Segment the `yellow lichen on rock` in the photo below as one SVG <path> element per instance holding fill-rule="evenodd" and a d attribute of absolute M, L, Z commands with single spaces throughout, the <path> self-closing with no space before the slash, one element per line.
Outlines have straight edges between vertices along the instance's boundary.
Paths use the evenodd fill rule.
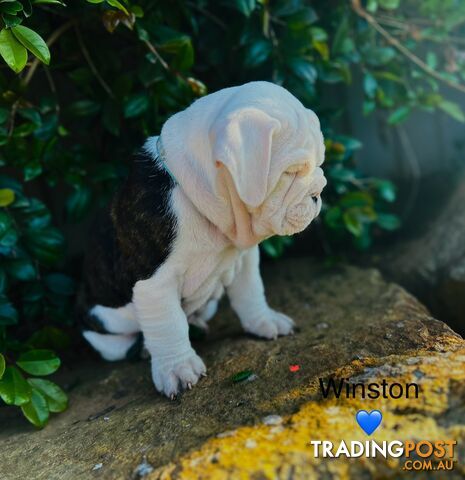
<path fill-rule="evenodd" d="M 429 440 L 456 440 L 459 445 L 465 443 L 465 425 L 456 418 L 453 411 L 459 404 L 454 399 L 454 385 L 462 385 L 462 395 L 465 378 L 465 349 L 452 352 L 424 352 L 415 357 L 399 356 L 386 357 L 382 363 L 368 367 L 360 374 L 351 377 L 351 381 L 375 382 L 384 379 L 389 383 L 396 382 L 403 384 L 415 382 L 420 386 L 420 396 L 416 399 L 409 398 L 365 400 L 342 397 L 310 402 L 303 405 L 297 413 L 273 421 L 273 426 L 265 423 L 239 428 L 206 442 L 201 448 L 154 472 L 150 478 L 175 479 L 218 479 L 281 478 L 306 479 L 319 478 L 329 474 L 338 479 L 354 478 L 363 472 L 373 478 L 399 478 L 403 473 L 415 476 L 414 472 L 402 472 L 403 458 L 331 458 L 315 458 L 310 440 L 328 440 L 337 446 L 342 439 L 347 443 L 353 440 L 363 442 L 371 438 L 379 443 L 383 441 Z M 381 427 L 368 437 L 355 422 L 355 413 L 361 409 L 369 410 L 378 409 L 384 414 Z M 456 463 L 454 471 L 460 478 L 465 472 L 463 465 Z M 447 411 L 449 420 L 443 418 Z"/>

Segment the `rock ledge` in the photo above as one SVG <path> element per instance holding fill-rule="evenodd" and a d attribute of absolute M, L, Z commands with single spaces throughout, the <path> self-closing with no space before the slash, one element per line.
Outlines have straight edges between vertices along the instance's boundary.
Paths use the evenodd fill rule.
<path fill-rule="evenodd" d="M 194 346 L 207 364 L 209 376 L 175 402 L 170 402 L 154 393 L 147 364 L 141 362 L 116 364 L 90 363 L 64 373 L 67 385 L 77 384 L 70 392 L 71 405 L 68 411 L 55 417 L 43 431 L 35 431 L 13 409 L 0 409 L 1 480 L 40 479 L 219 478 L 353 478 L 399 478 L 399 463 L 374 460 L 313 459 L 308 443 L 311 439 L 332 440 L 367 440 L 366 436 L 355 423 L 354 414 L 359 409 L 380 409 L 383 413 L 383 426 L 371 437 L 377 440 L 453 438 L 463 447 L 465 440 L 465 342 L 443 323 L 432 318 L 420 303 L 399 286 L 385 282 L 378 271 L 346 267 L 328 270 L 311 260 L 301 259 L 273 264 L 264 268 L 269 301 L 275 307 L 294 317 L 300 330 L 296 335 L 273 342 L 261 341 L 244 335 L 229 308 L 224 307 L 213 321 L 211 334 Z M 417 382 L 422 388 L 419 399 L 375 400 L 322 398 L 318 386 L 318 378 L 337 377 L 371 381 Z M 247 368 L 256 374 L 255 380 L 236 384 L 230 380 L 233 375 Z M 455 470 L 458 479 L 465 474 L 462 458 Z M 291 371 L 290 365 L 299 365 L 298 371 Z"/>

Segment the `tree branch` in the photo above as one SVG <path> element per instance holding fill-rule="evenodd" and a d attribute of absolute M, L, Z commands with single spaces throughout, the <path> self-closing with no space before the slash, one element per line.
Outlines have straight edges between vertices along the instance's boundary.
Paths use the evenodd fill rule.
<path fill-rule="evenodd" d="M 144 40 L 144 42 L 147 47 L 150 51 L 158 60 L 164 69 L 168 71 L 172 71 L 171 70 L 168 64 L 161 56 L 158 51 L 155 47 L 150 41 L 146 40 Z"/>
<path fill-rule="evenodd" d="M 176 76 L 185 82 L 189 84 L 189 79 L 187 78 L 182 74 L 178 71 L 170 67 L 169 65 L 163 58 L 160 54 L 155 46 L 149 41 L 144 39 L 144 43 L 153 55 L 157 58 L 160 63 L 165 70 Z"/>
<path fill-rule="evenodd" d="M 228 29 L 227 25 L 219 18 L 218 17 L 207 10 L 198 5 L 194 2 L 187 2 L 187 5 L 197 10 L 205 16 L 215 23 L 225 31 L 229 30 Z"/>
<path fill-rule="evenodd" d="M 76 20 L 70 20 L 63 24 L 53 32 L 46 42 L 48 47 L 49 47 L 64 33 L 72 26 L 73 26 Z M 29 84 L 36 70 L 40 63 L 39 59 L 35 58 L 28 70 L 24 78 L 24 84 L 27 85 Z"/>
<path fill-rule="evenodd" d="M 454 82 L 444 77 L 439 73 L 430 67 L 422 60 L 414 54 L 379 24 L 374 17 L 367 12 L 361 5 L 360 0 L 351 0 L 352 9 L 354 10 L 356 14 L 363 18 L 391 45 L 395 48 L 427 74 L 450 87 L 459 91 L 465 94 L 465 85 Z"/>
<path fill-rule="evenodd" d="M 100 74 L 93 61 L 83 41 L 82 36 L 80 30 L 76 24 L 75 29 L 79 45 L 82 53 L 92 72 L 102 87 L 109 96 L 114 99 L 115 97 L 110 87 L 109 86 Z"/>

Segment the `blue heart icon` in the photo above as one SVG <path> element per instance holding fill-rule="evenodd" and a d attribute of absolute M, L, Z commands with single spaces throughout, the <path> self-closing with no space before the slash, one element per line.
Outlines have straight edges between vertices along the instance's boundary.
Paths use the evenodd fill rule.
<path fill-rule="evenodd" d="M 382 413 L 378 410 L 372 410 L 370 413 L 365 410 L 359 410 L 356 415 L 356 420 L 359 425 L 366 434 L 370 435 L 378 428 L 381 423 L 382 419 Z"/>

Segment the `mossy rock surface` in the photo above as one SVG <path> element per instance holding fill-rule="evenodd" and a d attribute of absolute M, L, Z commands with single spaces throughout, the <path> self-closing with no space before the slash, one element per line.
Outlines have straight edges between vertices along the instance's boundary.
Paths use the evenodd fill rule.
<path fill-rule="evenodd" d="M 237 320 L 226 304 L 212 321 L 210 334 L 194 346 L 206 362 L 209 374 L 195 388 L 172 402 L 156 394 L 151 382 L 148 362 L 144 361 L 113 364 L 88 361 L 62 373 L 69 388 L 70 407 L 67 412 L 53 417 L 45 429 L 36 432 L 13 408 L 0 408 L 0 478 L 4 480 L 33 478 L 37 480 L 70 479 L 193 478 L 217 479 L 258 478 L 398 478 L 402 476 L 401 462 L 378 459 L 314 459 L 308 443 L 312 440 L 367 440 L 353 418 L 358 409 L 380 409 L 383 413 L 383 424 L 370 438 L 377 440 L 436 439 L 451 438 L 458 442 L 458 463 L 449 478 L 463 478 L 465 458 L 465 342 L 443 323 L 431 317 L 426 308 L 399 286 L 386 282 L 376 270 L 351 267 L 326 268 L 309 258 L 274 263 L 263 268 L 270 304 L 295 318 L 299 331 L 294 335 L 270 343 L 244 335 Z M 317 379 L 332 376 L 367 382 L 378 381 L 416 382 L 421 387 L 419 399 L 375 400 L 321 398 Z M 255 374 L 245 382 L 232 382 L 233 376 L 242 370 L 250 370 Z"/>

